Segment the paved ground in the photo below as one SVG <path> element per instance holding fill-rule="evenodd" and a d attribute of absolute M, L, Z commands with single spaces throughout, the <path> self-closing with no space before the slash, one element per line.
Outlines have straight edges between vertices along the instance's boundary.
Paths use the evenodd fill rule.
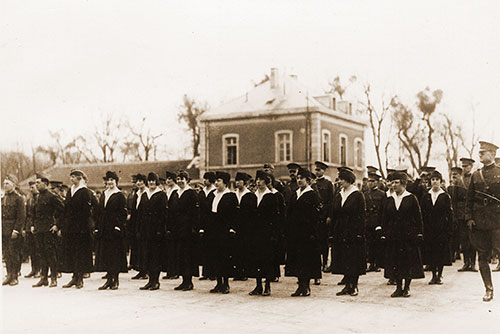
<path fill-rule="evenodd" d="M 360 278 L 359 297 L 334 296 L 340 289 L 336 284 L 341 276 L 326 274 L 320 286 L 312 286 L 312 297 L 290 297 L 296 286 L 294 278 L 285 278 L 272 285 L 272 297 L 249 296 L 248 292 L 253 289 L 253 281 L 231 283 L 231 294 L 225 295 L 207 293 L 215 282 L 195 280 L 195 291 L 181 292 L 172 290 L 180 281 L 162 280 L 160 291 L 141 291 L 137 289 L 146 282 L 129 280 L 136 272 L 121 275 L 119 289 L 115 291 L 97 291 L 97 287 L 103 283 L 98 272 L 86 281 L 83 290 L 65 289 L 59 287 L 70 279 L 70 275 L 63 275 L 58 288 L 30 288 L 38 280 L 21 278 L 19 286 L 2 288 L 2 333 L 145 333 L 149 330 L 176 333 L 210 333 L 214 332 L 261 333 L 351 333 L 406 333 L 410 332 L 421 333 L 437 332 L 444 333 L 500 333 L 500 295 L 490 303 L 482 303 L 483 288 L 479 273 L 457 273 L 460 262 L 451 267 L 445 268 L 444 277 L 445 284 L 441 286 L 428 286 L 429 277 L 412 282 L 412 296 L 408 298 L 388 298 L 395 288 L 387 285 L 381 273 L 370 273 Z M 493 273 L 495 285 L 500 288 L 500 273 Z M 22 272 L 26 273 L 30 270 L 25 263 Z"/>

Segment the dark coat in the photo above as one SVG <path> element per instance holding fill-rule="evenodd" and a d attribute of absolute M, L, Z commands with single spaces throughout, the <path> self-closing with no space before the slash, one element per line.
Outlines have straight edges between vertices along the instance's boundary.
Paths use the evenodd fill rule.
<path fill-rule="evenodd" d="M 163 251 L 167 220 L 167 197 L 164 191 L 159 191 L 152 195 L 146 205 L 145 212 L 145 220 L 141 221 L 139 227 L 141 235 L 141 266 L 152 275 L 155 275 L 160 272 L 165 261 L 164 260 L 165 252 Z"/>
<path fill-rule="evenodd" d="M 317 237 L 318 233 L 317 229 L 318 227 L 320 204 L 320 199 L 316 192 L 312 191 L 305 192 L 297 200 L 297 192 L 292 197 L 290 203 L 287 208 L 287 258 L 286 262 L 285 275 L 299 277 L 304 279 L 321 278 L 321 261 Z"/>
<path fill-rule="evenodd" d="M 9 192 L 11 193 L 6 193 L 2 199 L 2 236 L 10 236 L 14 230 L 21 234 L 24 223 L 25 225 L 26 211 L 24 201 L 22 197 L 15 191 Z"/>
<path fill-rule="evenodd" d="M 270 278 L 279 276 L 279 270 L 276 269 L 275 253 L 278 234 L 278 205 L 276 195 L 269 193 L 264 195 L 261 201 L 256 207 L 255 218 L 248 229 L 249 245 L 247 259 L 247 276 L 255 278 L 260 277 L 268 277 Z"/>
<path fill-rule="evenodd" d="M 377 188 L 373 190 L 370 189 L 365 192 L 364 195 L 366 203 L 366 229 L 374 229 L 378 226 L 380 226 L 384 200 L 387 198 L 386 193 Z"/>
<path fill-rule="evenodd" d="M 425 278 L 422 266 L 422 260 L 420 248 L 421 242 L 421 235 L 423 235 L 423 227 L 421 211 L 418 201 L 415 195 L 411 194 L 402 199 L 399 210 L 396 209 L 394 198 L 392 197 L 387 198 L 385 203 L 382 221 L 382 232 L 385 239 L 385 245 L 384 276 L 390 279 L 413 278 Z"/>
<path fill-rule="evenodd" d="M 235 229 L 235 223 L 237 216 L 237 211 L 238 201 L 236 195 L 232 192 L 228 192 L 222 196 L 217 207 L 217 213 L 210 212 L 207 220 L 203 222 L 202 228 L 205 232 L 204 237 L 206 240 L 206 247 L 207 255 L 205 273 L 208 277 L 223 276 L 228 277 L 233 275 L 231 259 L 230 239 L 235 237 L 230 234 L 230 229 Z M 210 209 L 215 196 L 208 196 L 209 201 L 208 206 Z"/>
<path fill-rule="evenodd" d="M 251 236 L 251 231 L 255 221 L 257 205 L 257 199 L 255 194 L 251 192 L 248 192 L 243 195 L 237 208 L 237 217 L 234 224 L 236 235 L 231 246 L 233 253 L 233 265 L 237 271 L 235 275 L 247 277 L 245 272 L 248 270 L 248 264 L 252 259 L 250 258 Z"/>
<path fill-rule="evenodd" d="M 62 264 L 62 272 L 71 273 L 90 273 L 93 269 L 91 230 L 93 227 L 92 214 L 95 210 L 96 200 L 92 193 L 88 188 L 84 187 L 76 191 L 72 197 L 70 189 L 66 195 L 64 216 L 61 221 L 63 257 Z"/>
<path fill-rule="evenodd" d="M 33 211 L 33 220 L 32 224 L 35 229 L 35 233 L 40 232 L 48 232 L 52 226 L 57 224 L 56 221 L 56 216 L 60 215 L 64 210 L 64 206 L 60 198 L 53 194 L 47 190 L 40 192 L 35 201 Z"/>
<path fill-rule="evenodd" d="M 144 272 L 148 269 L 146 268 L 148 260 L 146 256 L 149 243 L 147 237 L 149 234 L 149 222 L 148 207 L 149 199 L 147 193 L 144 191 L 141 195 L 141 199 L 137 207 L 137 193 L 135 199 L 136 201 L 131 211 L 131 219 L 135 228 L 137 247 L 131 250 L 131 265 L 135 270 Z"/>
<path fill-rule="evenodd" d="M 424 228 L 424 264 L 435 266 L 448 265 L 452 265 L 452 257 L 450 243 L 453 233 L 453 217 L 450 197 L 446 192 L 439 195 L 434 205 L 432 203 L 431 194 L 427 193 L 422 197 L 421 206 Z"/>
<path fill-rule="evenodd" d="M 206 226 L 209 219 L 211 210 L 210 205 L 212 202 L 214 195 L 215 189 L 212 189 L 206 196 L 204 191 L 202 190 L 198 193 L 198 197 L 200 209 L 199 220 L 200 218 L 199 225 L 201 227 Z M 199 253 L 198 260 L 200 265 L 204 265 L 207 261 L 207 242 L 206 238 L 202 237 L 199 240 Z M 204 271 L 203 275 L 206 276 L 206 274 Z"/>
<path fill-rule="evenodd" d="M 363 195 L 360 191 L 353 191 L 347 198 L 342 206 L 341 201 L 342 199 L 340 193 L 336 195 L 333 204 L 334 230 L 333 234 L 334 238 L 333 245 L 332 274 L 342 274 L 351 276 L 365 274 L 366 268 L 365 229 L 365 199 Z"/>
<path fill-rule="evenodd" d="M 127 264 L 126 251 L 124 245 L 124 239 L 126 235 L 125 227 L 125 223 L 127 215 L 126 206 L 126 199 L 122 192 L 118 192 L 110 196 L 105 207 L 104 202 L 105 198 L 104 194 L 101 196 L 97 213 L 97 222 L 95 232 L 97 243 L 95 263 L 95 271 L 101 271 L 113 273 L 127 272 Z"/>
<path fill-rule="evenodd" d="M 278 207 L 277 220 L 277 230 L 278 234 L 276 236 L 277 239 L 275 260 L 278 265 L 284 265 L 286 261 L 286 226 L 287 222 L 286 215 L 286 203 L 284 195 L 278 192 L 275 192 L 274 195 L 276 198 Z"/>
<path fill-rule="evenodd" d="M 130 265 L 132 269 L 140 271 L 140 248 L 138 235 L 139 235 L 138 225 L 141 219 L 145 218 L 144 211 L 145 204 L 148 200 L 147 195 L 145 192 L 141 194 L 141 200 L 139 204 L 139 209 L 137 206 L 138 193 L 135 190 L 132 200 L 128 204 L 128 211 L 130 215 L 130 218 L 128 222 L 127 231 L 129 235 L 130 249 Z"/>

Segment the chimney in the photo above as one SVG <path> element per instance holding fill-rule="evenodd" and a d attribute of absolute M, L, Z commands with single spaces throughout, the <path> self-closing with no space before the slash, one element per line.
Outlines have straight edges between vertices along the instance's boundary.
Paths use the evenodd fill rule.
<path fill-rule="evenodd" d="M 278 69 L 276 68 L 271 68 L 270 80 L 270 84 L 272 89 L 276 88 L 279 86 L 278 83 Z"/>
<path fill-rule="evenodd" d="M 332 109 L 335 110 L 336 110 L 336 99 L 334 96 L 332 99 Z"/>

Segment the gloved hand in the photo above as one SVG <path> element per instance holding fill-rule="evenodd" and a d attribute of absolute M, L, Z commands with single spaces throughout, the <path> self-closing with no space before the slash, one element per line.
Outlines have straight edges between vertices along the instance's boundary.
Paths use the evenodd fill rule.
<path fill-rule="evenodd" d="M 419 244 L 423 244 L 424 240 L 423 235 L 419 233 L 418 235 L 417 233 L 417 241 Z"/>
<path fill-rule="evenodd" d="M 199 236 L 202 237 L 204 236 L 205 231 L 202 229 L 200 229 L 199 232 Z"/>
<path fill-rule="evenodd" d="M 121 236 L 122 232 L 121 229 L 117 226 L 115 226 L 113 230 L 113 233 L 117 236 Z"/>

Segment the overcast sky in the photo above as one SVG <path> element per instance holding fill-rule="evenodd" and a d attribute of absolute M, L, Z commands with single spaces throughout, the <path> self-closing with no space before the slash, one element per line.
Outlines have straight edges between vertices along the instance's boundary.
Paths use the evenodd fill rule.
<path fill-rule="evenodd" d="M 289 1 L 78 1 L 56 0 L 12 1 L 5 0 L 0 3 L 0 110 L 2 121 L 0 149 L 26 148 L 49 142 L 48 130 L 63 130 L 69 135 L 90 133 L 102 114 L 126 115 L 133 121 L 147 115 L 155 131 L 165 131 L 160 148 L 176 156 L 189 144 L 189 136 L 179 124 L 176 116 L 185 93 L 214 107 L 223 101 L 245 93 L 273 67 L 298 74 L 300 82 L 311 88 L 311 94 L 324 92 L 331 77 L 357 75 L 360 82 L 370 82 L 379 92 L 396 93 L 409 103 L 414 103 L 416 93 L 427 86 L 445 91 L 440 111 L 453 115 L 466 128 L 470 128 L 472 103 L 476 105 L 477 125 L 483 139 L 500 141 L 494 130 L 499 126 L 500 54 L 500 2 L 496 1 L 408 1 Z"/>

